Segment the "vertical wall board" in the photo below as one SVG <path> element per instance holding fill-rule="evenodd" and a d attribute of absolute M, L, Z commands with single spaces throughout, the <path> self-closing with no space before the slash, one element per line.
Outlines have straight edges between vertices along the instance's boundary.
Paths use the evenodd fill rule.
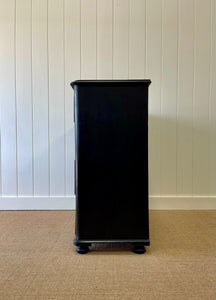
<path fill-rule="evenodd" d="M 134 79 L 139 78 L 143 79 L 145 74 L 146 66 L 146 10 L 146 0 L 130 0 L 130 17 L 129 40 L 129 78 Z"/>
<path fill-rule="evenodd" d="M 18 176 L 18 196 L 28 196 L 33 195 L 33 178 L 32 133 L 32 71 L 31 64 L 32 64 L 31 55 L 31 1 L 27 0 L 21 0 L 16 2 L 16 88 L 17 110 L 17 154 Z"/>
<path fill-rule="evenodd" d="M 149 88 L 149 193 L 153 198 L 192 199 L 208 203 L 207 196 L 215 197 L 216 191 L 216 45 L 215 21 L 216 4 L 215 0 L 35 0 L 0 0 L 0 196 L 3 200 L 23 195 L 35 202 L 42 197 L 48 198 L 59 197 L 74 195 L 74 150 L 73 91 L 69 83 L 78 79 L 108 79 L 149 78 L 152 82 Z"/>
<path fill-rule="evenodd" d="M 81 78 L 84 79 L 96 79 L 97 75 L 96 56 L 97 58 L 96 47 L 96 38 L 97 40 L 96 31 L 97 33 L 96 26 L 96 0 L 80 0 L 81 2 Z"/>
<path fill-rule="evenodd" d="M 192 195 L 192 177 L 193 173 L 192 168 L 192 162 L 193 120 L 193 86 L 194 64 L 194 0 L 181 0 L 179 3 L 179 24 L 178 37 L 179 45 L 178 52 L 178 79 L 177 102 L 177 195 Z"/>
<path fill-rule="evenodd" d="M 47 25 L 47 8 L 48 2 L 43 0 L 33 0 L 32 3 L 32 85 L 33 107 L 33 138 L 34 170 L 34 194 L 37 196 L 49 196 L 49 144 L 48 140 L 49 136 L 48 117 L 48 64 Z"/>
<path fill-rule="evenodd" d="M 162 20 L 162 78 L 161 111 L 161 193 L 165 195 L 176 195 L 176 110 L 177 70 L 177 34 L 178 32 L 177 27 L 178 19 L 177 8 L 178 10 L 177 0 L 164 0 L 162 9 L 163 13 Z"/>
<path fill-rule="evenodd" d="M 161 66 L 162 58 L 161 54 L 162 30 L 161 32 L 162 24 L 162 5 L 161 1 L 155 0 L 146 1 L 146 54 L 147 58 L 146 63 L 146 78 L 150 78 L 152 82 L 149 88 L 149 193 L 152 195 L 160 195 L 160 132 L 161 96 Z"/>
<path fill-rule="evenodd" d="M 113 19 L 114 17 L 113 40 L 113 79 L 129 79 L 129 0 L 115 0 L 114 3 L 114 7 L 113 12 L 114 14 Z"/>
<path fill-rule="evenodd" d="M 113 0 L 100 0 L 98 1 L 97 2 L 97 78 L 100 79 L 112 79 L 112 57 L 113 53 L 112 52 L 113 24 L 113 18 L 112 14 L 113 8 Z"/>
<path fill-rule="evenodd" d="M 74 134 L 73 106 L 73 91 L 70 85 L 72 81 L 80 79 L 80 0 L 65 0 L 65 4 L 64 9 L 65 13 L 64 28 L 64 39 L 65 55 L 64 59 L 65 69 L 65 129 L 66 148 L 65 150 L 66 152 L 65 169 L 66 191 L 66 195 L 74 195 L 74 160 L 75 156 L 74 151 L 75 151 L 74 146 L 75 139 Z"/>
<path fill-rule="evenodd" d="M 15 67 L 15 1 L 7 1 L 1 0 L 0 3 L 0 71 L 0 131 L 1 137 L 0 141 L 1 151 L 0 150 L 1 158 L 1 169 L 0 173 L 1 177 L 1 191 L 3 196 L 13 196 L 17 195 L 17 173 L 16 150 L 16 98 Z"/>
<path fill-rule="evenodd" d="M 208 190 L 209 182 L 208 162 L 209 158 L 208 156 L 209 150 L 209 133 L 208 135 L 209 127 L 209 99 L 210 95 L 209 91 L 210 85 L 210 66 L 211 40 L 210 42 L 211 34 L 211 9 L 210 0 L 203 1 L 197 0 L 195 3 L 195 63 L 194 94 L 194 104 L 193 137 L 193 191 L 194 195 L 208 195 L 209 189 Z"/>
<path fill-rule="evenodd" d="M 210 92 L 209 115 L 209 193 L 211 196 L 216 194 L 216 4 L 215 0 L 212 0 L 211 7 L 211 59 L 210 63 L 211 67 L 210 72 L 211 76 L 210 81 Z"/>
<path fill-rule="evenodd" d="M 48 2 L 48 46 L 49 68 L 49 118 L 50 152 L 50 195 L 65 195 L 65 157 L 64 114 L 65 109 L 64 88 L 64 57 L 63 34 L 64 25 L 63 24 L 63 0 L 53 0 Z"/>

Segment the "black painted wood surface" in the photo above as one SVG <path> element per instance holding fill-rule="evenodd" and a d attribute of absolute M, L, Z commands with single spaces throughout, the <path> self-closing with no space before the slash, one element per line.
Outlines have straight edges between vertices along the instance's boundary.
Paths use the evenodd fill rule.
<path fill-rule="evenodd" d="M 123 241 L 128 242 L 140 242 L 144 245 L 149 245 L 148 189 L 148 87 L 151 80 L 133 80 L 87 81 L 79 80 L 70 84 L 74 89 L 74 107 L 76 154 L 75 187 L 76 193 L 76 230 L 75 244 L 99 242 Z"/>

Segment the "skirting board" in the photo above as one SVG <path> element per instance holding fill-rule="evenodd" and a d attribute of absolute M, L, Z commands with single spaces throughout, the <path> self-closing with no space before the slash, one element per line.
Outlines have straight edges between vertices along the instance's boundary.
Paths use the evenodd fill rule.
<path fill-rule="evenodd" d="M 2 196 L 0 199 L 0 210 L 75 210 L 75 196 L 55 196 L 45 197 L 41 196 L 27 197 L 18 197 L 10 196 L 12 197 Z M 216 196 L 154 196 L 150 196 L 149 199 L 150 209 L 161 210 L 216 210 Z"/>

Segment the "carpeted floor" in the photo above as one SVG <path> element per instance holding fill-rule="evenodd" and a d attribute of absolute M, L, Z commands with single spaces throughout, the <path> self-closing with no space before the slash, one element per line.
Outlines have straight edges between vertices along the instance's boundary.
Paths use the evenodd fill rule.
<path fill-rule="evenodd" d="M 207 300 L 216 299 L 216 211 L 150 211 L 150 233 L 151 245 L 143 256 L 132 253 L 129 245 L 124 249 L 121 244 L 116 247 L 112 245 L 108 248 L 104 245 L 93 247 L 92 251 L 85 255 L 76 254 L 73 244 L 75 211 L 16 211 L 14 212 L 0 212 L 0 299 L 33 299 L 88 299 L 92 300 L 103 299 L 111 300 L 162 299 L 166 300 L 173 299 L 202 299 Z"/>

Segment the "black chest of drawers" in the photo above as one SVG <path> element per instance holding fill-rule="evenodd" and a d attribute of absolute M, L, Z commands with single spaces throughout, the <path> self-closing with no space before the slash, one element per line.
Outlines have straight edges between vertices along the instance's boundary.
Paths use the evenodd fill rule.
<path fill-rule="evenodd" d="M 77 247 L 77 253 L 86 253 L 92 243 L 105 242 L 123 242 L 132 244 L 136 253 L 145 253 L 145 245 L 150 245 L 149 234 L 148 184 L 148 87 L 151 81 L 147 80 L 79 80 L 71 83 L 74 90 L 75 146 L 75 183 L 76 205 L 76 223 L 74 243 Z"/>

